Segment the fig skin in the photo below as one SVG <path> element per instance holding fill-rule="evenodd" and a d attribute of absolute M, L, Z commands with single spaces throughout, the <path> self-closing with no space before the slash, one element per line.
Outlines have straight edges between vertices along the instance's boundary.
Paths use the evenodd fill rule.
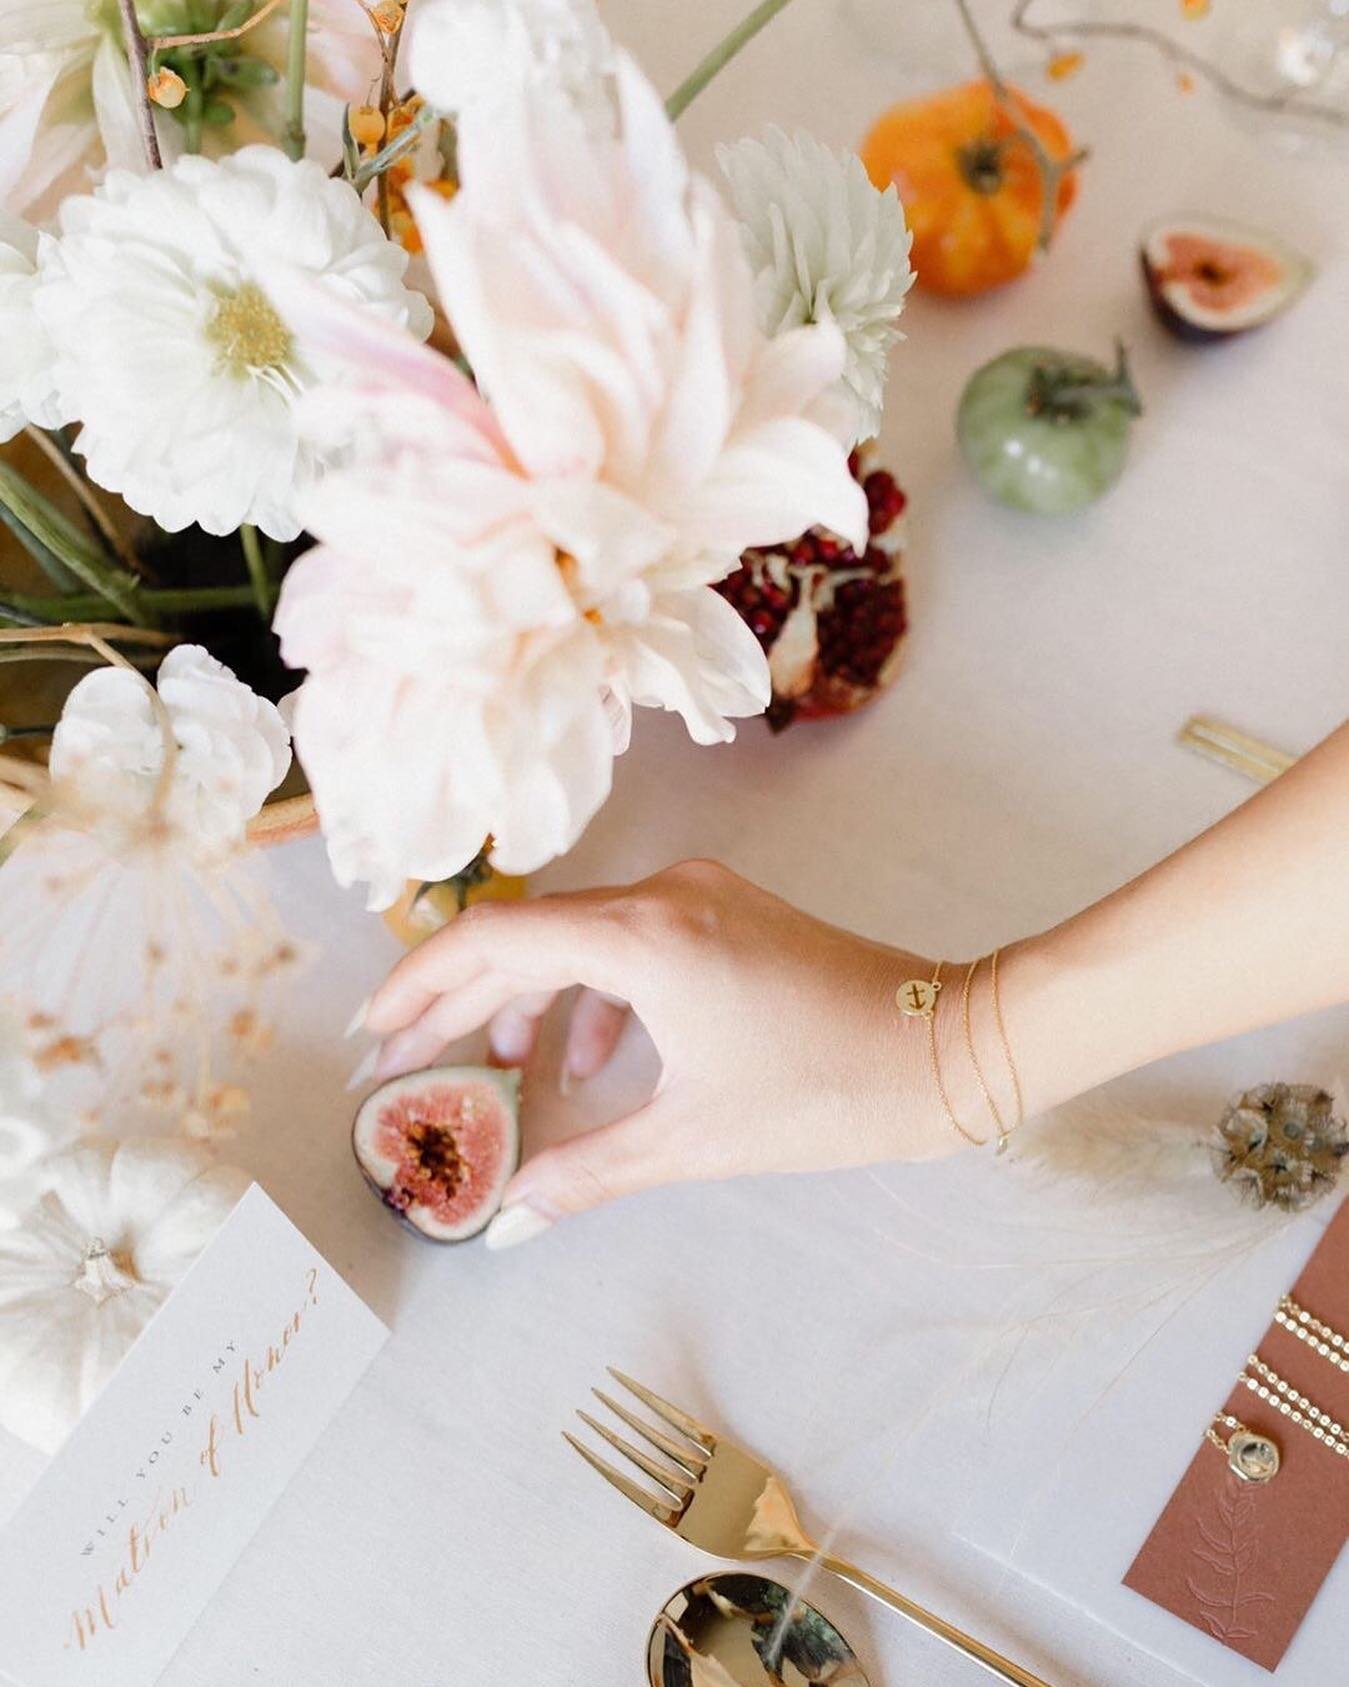
<path fill-rule="evenodd" d="M 521 1138 L 518 1116 L 521 1073 L 516 1069 L 444 1066 L 429 1068 L 390 1080 L 370 1093 L 359 1106 L 352 1128 L 352 1153 L 367 1184 L 403 1226 L 425 1241 L 438 1246 L 457 1245 L 480 1235 L 500 1209 L 502 1193 L 521 1162 Z M 430 1098 L 439 1090 L 457 1087 L 467 1090 L 490 1088 L 501 1111 L 499 1125 L 502 1153 L 493 1166 L 490 1186 L 480 1193 L 468 1217 L 451 1234 L 426 1203 L 414 1200 L 405 1203 L 393 1198 L 404 1162 L 391 1158 L 378 1137 L 387 1111 L 424 1088 Z M 461 1152 L 462 1140 L 450 1125 L 439 1125 L 451 1137 L 454 1153 Z"/>
<path fill-rule="evenodd" d="M 1175 338 L 1192 345 L 1215 345 L 1244 335 L 1277 320 L 1296 302 L 1315 274 L 1311 261 L 1281 240 L 1249 226 L 1204 216 L 1179 217 L 1156 221 L 1142 233 L 1138 257 L 1150 303 L 1159 321 Z M 1234 301 L 1226 318 L 1216 304 L 1194 302 L 1188 314 L 1183 298 L 1186 288 L 1185 276 L 1172 273 L 1158 247 L 1169 237 L 1211 249 L 1215 267 L 1239 278 L 1242 264 L 1256 274 L 1251 298 Z"/>

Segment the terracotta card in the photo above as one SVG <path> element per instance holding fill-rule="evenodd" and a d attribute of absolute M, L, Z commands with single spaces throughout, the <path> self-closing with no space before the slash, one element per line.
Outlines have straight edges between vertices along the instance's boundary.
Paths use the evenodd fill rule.
<path fill-rule="evenodd" d="M 1126 1585 L 1268 1670 L 1275 1670 L 1349 1537 L 1349 1461 L 1246 1388 L 1238 1384 L 1221 1409 L 1277 1444 L 1281 1461 L 1277 1475 L 1262 1486 L 1244 1481 L 1230 1470 L 1225 1453 L 1203 1441 L 1179 1485 L 1124 1579 Z M 1280 1325 L 1272 1322 L 1257 1347 L 1260 1358 L 1318 1408 L 1349 1429 L 1349 1375 Z M 1327 1325 L 1349 1335 L 1349 1203 L 1345 1201 L 1290 1292 L 1299 1305 Z M 1234 1371 L 1246 1355 L 1233 1355 Z"/>
<path fill-rule="evenodd" d="M 151 1687 L 386 1338 L 384 1327 L 261 1190 L 253 1186 L 142 1336 L 0 1536 L 0 1680 L 18 1687 Z"/>

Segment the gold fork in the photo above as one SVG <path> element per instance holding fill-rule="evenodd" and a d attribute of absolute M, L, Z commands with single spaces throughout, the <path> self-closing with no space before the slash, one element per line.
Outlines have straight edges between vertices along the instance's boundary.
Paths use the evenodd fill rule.
<path fill-rule="evenodd" d="M 595 1470 L 649 1516 L 706 1552 L 729 1559 L 791 1557 L 818 1563 L 849 1584 L 890 1607 L 1014 1687 L 1050 1687 L 1042 1679 L 845 1560 L 823 1551 L 806 1535 L 786 1487 L 776 1473 L 758 1459 L 623 1373 L 610 1368 L 608 1373 L 661 1420 L 674 1435 L 657 1428 L 599 1389 L 592 1390 L 603 1405 L 662 1457 L 641 1450 L 584 1410 L 577 1413 L 584 1423 L 657 1485 L 655 1493 L 614 1467 L 569 1432 L 564 1438 Z"/>

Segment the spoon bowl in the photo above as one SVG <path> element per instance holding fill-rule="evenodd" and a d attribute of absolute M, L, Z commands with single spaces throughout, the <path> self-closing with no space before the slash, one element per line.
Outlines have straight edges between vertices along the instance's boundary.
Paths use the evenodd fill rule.
<path fill-rule="evenodd" d="M 648 1679 L 652 1687 L 870 1687 L 852 1648 L 827 1618 L 781 1583 L 752 1573 L 717 1572 L 688 1583 L 673 1595 L 656 1618 L 647 1646 Z"/>

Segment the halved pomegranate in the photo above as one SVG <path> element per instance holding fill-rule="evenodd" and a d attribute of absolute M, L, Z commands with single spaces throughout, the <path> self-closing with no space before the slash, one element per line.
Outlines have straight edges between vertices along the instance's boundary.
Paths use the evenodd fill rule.
<path fill-rule="evenodd" d="M 787 546 L 746 551 L 739 568 L 717 586 L 746 622 L 767 653 L 774 692 L 766 717 L 775 732 L 798 720 L 845 714 L 865 704 L 894 677 L 907 621 L 902 566 L 901 516 L 908 501 L 892 475 L 883 469 L 866 470 L 861 453 L 854 453 L 849 464 L 866 491 L 869 509 L 869 541 L 862 555 L 824 529 L 812 529 Z"/>

